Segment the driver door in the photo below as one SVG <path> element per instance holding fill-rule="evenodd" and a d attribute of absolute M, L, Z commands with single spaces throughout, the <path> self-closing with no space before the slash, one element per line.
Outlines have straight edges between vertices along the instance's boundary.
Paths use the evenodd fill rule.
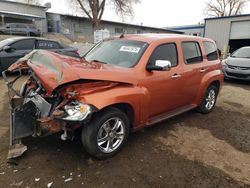
<path fill-rule="evenodd" d="M 171 67 L 169 70 L 161 71 L 153 71 L 149 72 L 145 81 L 145 86 L 148 90 L 150 96 L 149 109 L 149 116 L 152 117 L 174 110 L 185 105 L 186 105 L 186 99 L 184 95 L 183 89 L 184 81 L 182 77 L 182 69 L 183 69 L 181 61 L 182 61 L 178 56 L 177 45 L 174 43 L 168 43 L 158 46 L 153 52 L 149 61 L 149 65 L 154 65 L 157 60 L 167 60 L 171 62 Z"/>

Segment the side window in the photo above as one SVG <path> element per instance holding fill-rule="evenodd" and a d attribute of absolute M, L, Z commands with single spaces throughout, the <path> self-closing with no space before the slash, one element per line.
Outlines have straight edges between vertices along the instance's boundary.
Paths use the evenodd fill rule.
<path fill-rule="evenodd" d="M 37 46 L 38 49 L 60 49 L 61 48 L 59 44 L 58 43 L 53 41 L 39 40 Z"/>
<path fill-rule="evenodd" d="M 34 48 L 35 40 L 31 39 L 27 39 L 25 40 L 21 40 L 16 42 L 12 44 L 11 43 L 11 47 L 17 50 L 32 50 Z"/>
<path fill-rule="evenodd" d="M 15 24 L 9 24 L 9 27 L 12 28 L 17 28 L 17 25 Z"/>
<path fill-rule="evenodd" d="M 203 43 L 205 50 L 208 61 L 211 61 L 218 60 L 219 56 L 218 58 L 218 53 L 217 48 L 215 44 L 211 42 L 203 42 Z"/>
<path fill-rule="evenodd" d="M 185 63 L 188 64 L 200 63 L 203 60 L 202 55 L 199 44 L 196 42 L 184 42 L 183 41 L 182 46 L 184 57 Z"/>
<path fill-rule="evenodd" d="M 16 24 L 16 28 L 21 29 L 27 28 L 24 26 L 26 25 L 21 24 Z"/>
<path fill-rule="evenodd" d="M 178 65 L 178 57 L 176 45 L 177 44 L 171 43 L 167 44 L 161 45 L 160 46 L 156 48 L 150 58 L 149 63 L 151 65 L 155 65 L 156 60 L 167 60 L 171 62 L 172 67 L 174 67 Z"/>

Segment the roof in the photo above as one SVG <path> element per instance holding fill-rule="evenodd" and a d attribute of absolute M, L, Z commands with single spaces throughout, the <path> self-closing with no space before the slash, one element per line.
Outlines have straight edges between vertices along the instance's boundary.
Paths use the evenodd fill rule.
<path fill-rule="evenodd" d="M 127 26 L 137 27 L 147 29 L 152 29 L 165 32 L 177 33 L 178 34 L 182 34 L 184 33 L 180 31 L 176 31 L 169 29 L 163 28 L 159 28 L 155 27 L 147 26 L 132 24 L 125 23 L 112 21 L 106 20 L 100 20 L 105 23 L 117 24 Z M 79 18 L 86 19 L 90 20 L 89 19 L 88 17 L 81 16 L 77 16 L 65 14 L 62 14 L 49 12 L 49 14 L 54 14 L 64 16 Z"/>
<path fill-rule="evenodd" d="M 18 41 L 19 40 L 28 39 L 43 40 L 53 41 L 58 42 L 58 41 L 51 39 L 44 38 L 40 37 L 11 37 L 13 38 L 4 39 L 7 40 Z"/>
<path fill-rule="evenodd" d="M 5 3 L 18 4 L 23 5 L 36 7 L 45 9 L 48 7 L 45 6 L 33 4 L 29 4 L 15 1 L 3 0 L 0 1 L 1 2 L 5 2 L 3 3 L 7 2 Z"/>
<path fill-rule="evenodd" d="M 148 29 L 152 29 L 162 31 L 170 32 L 174 33 L 183 34 L 183 32 L 172 30 L 173 29 L 160 28 L 148 26 L 138 25 L 134 24 L 130 24 L 119 22 L 104 20 L 102 20 L 103 22 L 115 24 L 125 25 L 130 26 L 143 28 Z"/>
<path fill-rule="evenodd" d="M 250 14 L 241 14 L 243 15 L 239 15 L 227 16 L 219 17 L 205 18 L 205 20 L 210 20 L 223 19 L 227 19 L 241 17 L 250 17 Z"/>
<path fill-rule="evenodd" d="M 6 15 L 14 17 L 20 17 L 20 16 L 25 18 L 32 19 L 45 19 L 45 17 L 35 15 L 31 14 L 27 14 L 15 12 L 5 11 L 0 11 L 0 14 Z"/>
<path fill-rule="evenodd" d="M 189 25 L 179 26 L 169 27 L 169 29 L 178 30 L 184 30 L 199 29 L 204 29 L 205 28 L 204 24 L 199 24 L 197 25 Z"/>
<path fill-rule="evenodd" d="M 147 33 L 149 34 L 126 34 L 124 35 L 124 39 L 128 39 L 133 40 L 140 41 L 148 43 L 153 43 L 151 42 L 159 41 L 165 39 L 188 39 L 192 40 L 197 39 L 205 39 L 201 37 L 187 35 L 177 34 L 163 34 L 155 33 L 157 34 L 151 33 Z M 113 37 L 116 38 L 120 38 L 118 37 Z"/>

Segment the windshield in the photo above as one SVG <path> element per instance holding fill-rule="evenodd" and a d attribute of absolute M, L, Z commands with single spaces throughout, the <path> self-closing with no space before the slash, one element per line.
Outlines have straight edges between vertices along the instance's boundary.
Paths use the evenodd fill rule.
<path fill-rule="evenodd" d="M 144 52 L 148 45 L 147 43 L 138 41 L 120 40 L 110 40 L 108 41 L 104 41 L 98 44 L 89 52 L 85 55 L 85 59 L 90 62 L 95 61 L 102 63 L 112 64 L 117 66 L 126 67 L 126 68 L 135 66 Z"/>
<path fill-rule="evenodd" d="M 233 53 L 232 56 L 232 57 L 241 58 L 250 58 L 250 47 L 244 47 L 246 48 L 241 48 Z"/>
<path fill-rule="evenodd" d="M 0 41 L 0 49 L 5 46 L 11 44 L 9 43 L 13 42 L 13 39 L 8 39 Z"/>

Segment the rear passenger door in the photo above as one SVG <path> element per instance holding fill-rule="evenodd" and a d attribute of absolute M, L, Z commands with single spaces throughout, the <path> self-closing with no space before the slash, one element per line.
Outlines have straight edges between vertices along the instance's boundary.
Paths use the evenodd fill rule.
<path fill-rule="evenodd" d="M 196 97 L 203 77 L 207 70 L 206 67 L 205 63 L 203 61 L 203 57 L 201 48 L 201 44 L 197 41 L 186 41 L 182 42 L 182 47 L 184 63 L 183 68 L 183 76 L 185 80 L 184 90 L 188 99 L 188 100 L 191 105 L 194 101 Z"/>

